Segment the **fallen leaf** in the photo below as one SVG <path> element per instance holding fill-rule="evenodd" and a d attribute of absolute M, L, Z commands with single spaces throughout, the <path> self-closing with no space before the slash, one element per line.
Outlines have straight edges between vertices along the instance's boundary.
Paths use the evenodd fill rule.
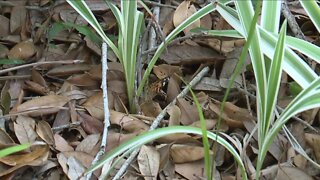
<path fill-rule="evenodd" d="M 179 98 L 177 104 L 181 111 L 181 117 L 180 122 L 184 125 L 189 125 L 193 123 L 194 122 L 199 121 L 199 118 L 197 110 L 195 105 L 193 104 L 189 104 L 191 103 L 187 101 L 183 98 Z"/>
<path fill-rule="evenodd" d="M 11 166 L 15 166 L 20 164 L 24 164 L 25 163 L 30 162 L 42 156 L 49 151 L 49 147 L 45 145 L 46 146 L 42 145 L 38 146 L 34 146 L 32 151 L 28 153 L 16 155 L 10 155 L 0 158 L 0 162 Z"/>
<path fill-rule="evenodd" d="M 162 110 L 162 109 L 159 104 L 158 102 L 150 101 L 147 101 L 143 102 L 140 106 L 141 110 L 145 116 L 153 117 L 157 117 L 158 115 Z"/>
<path fill-rule="evenodd" d="M 103 94 L 100 90 L 99 92 L 89 97 L 85 103 L 83 105 L 90 114 L 92 116 L 97 119 L 102 120 L 104 119 L 104 111 L 103 98 Z"/>
<path fill-rule="evenodd" d="M 8 55 L 9 59 L 18 59 L 25 60 L 29 58 L 34 55 L 36 51 L 33 43 L 32 39 L 30 39 L 25 41 L 24 41 L 17 44 L 11 49 L 10 50 L 7 55 Z"/>
<path fill-rule="evenodd" d="M 175 163 L 183 163 L 196 161 L 201 159 L 204 158 L 204 151 L 203 147 L 198 146 L 184 145 L 179 145 L 175 144 L 171 146 L 170 154 L 172 158 Z"/>
<path fill-rule="evenodd" d="M 320 145 L 319 147 L 320 141 L 320 135 L 317 134 L 305 133 L 305 138 L 308 145 L 312 148 L 314 152 L 318 162 L 320 162 Z"/>
<path fill-rule="evenodd" d="M 70 100 L 68 98 L 63 96 L 57 95 L 46 95 L 48 96 L 43 96 L 38 98 L 27 101 L 17 107 L 17 112 L 25 112 L 31 116 L 39 116 L 56 113 L 57 112 L 61 109 L 59 108 L 62 107 Z"/>
<path fill-rule="evenodd" d="M 26 23 L 26 19 L 27 11 L 25 7 L 26 6 L 14 6 L 12 9 L 11 13 L 10 22 L 10 29 L 11 33 L 17 32 L 20 31 L 22 26 Z"/>
<path fill-rule="evenodd" d="M 72 151 L 74 150 L 72 146 L 70 146 L 68 142 L 62 137 L 58 134 L 54 134 L 55 149 L 61 152 L 68 151 Z"/>
<path fill-rule="evenodd" d="M 82 112 L 78 112 L 78 118 L 80 122 L 81 120 L 81 127 L 83 128 L 85 132 L 89 134 L 93 134 L 102 133 L 103 131 L 104 124 L 99 120 L 87 114 Z"/>
<path fill-rule="evenodd" d="M 180 108 L 178 106 L 174 105 L 175 106 L 171 106 L 168 111 L 169 116 L 170 114 L 169 122 L 169 126 L 180 125 L 181 113 Z"/>
<path fill-rule="evenodd" d="M 89 135 L 81 141 L 81 143 L 77 146 L 75 150 L 78 151 L 85 152 L 94 156 L 97 152 L 94 152 L 95 145 L 96 146 L 99 142 L 100 138 L 100 134 L 93 134 Z"/>
<path fill-rule="evenodd" d="M 43 121 L 39 121 L 37 125 L 36 131 L 39 136 L 49 145 L 53 145 L 54 144 L 54 140 L 53 133 L 50 126 L 48 122 L 41 120 Z"/>
<path fill-rule="evenodd" d="M 195 180 L 201 178 L 205 176 L 204 164 L 203 160 L 198 160 L 200 161 L 188 162 L 190 163 L 175 164 L 175 171 L 184 177 L 184 178 L 189 179 Z"/>
<path fill-rule="evenodd" d="M 9 23 L 10 25 L 10 20 L 6 17 L 2 15 L 0 15 L 0 25 L 1 23 L 0 30 L 0 37 L 4 37 L 10 34 Z"/>
<path fill-rule="evenodd" d="M 18 116 L 16 120 L 16 123 L 14 123 L 14 131 L 15 133 L 17 138 L 21 144 L 28 143 L 34 143 L 37 137 L 37 133 L 35 131 L 35 120 L 32 118 L 25 116 Z"/>
<path fill-rule="evenodd" d="M 167 63 L 170 64 L 178 65 L 183 64 L 194 64 L 209 63 L 213 63 L 217 61 L 225 60 L 225 57 L 217 53 L 217 51 L 213 50 L 210 48 L 202 46 L 195 46 L 184 44 L 186 45 L 178 45 L 167 47 L 167 51 L 166 52 L 161 54 L 160 59 L 161 59 Z"/>
<path fill-rule="evenodd" d="M 71 156 L 72 157 L 68 158 L 67 162 L 68 168 L 68 172 L 67 174 L 70 179 L 76 179 L 83 180 L 86 178 L 82 176 L 86 169 L 85 168 L 78 160 Z"/>
<path fill-rule="evenodd" d="M 140 172 L 144 177 L 145 180 L 156 180 L 159 171 L 160 161 L 160 153 L 153 147 L 143 145 L 140 149 L 140 151 L 137 158 Z"/>
<path fill-rule="evenodd" d="M 307 174 L 302 170 L 294 167 L 282 166 L 281 165 L 278 169 L 278 173 L 276 177 L 277 180 L 287 179 L 288 180 L 313 180 L 313 178 Z"/>
<path fill-rule="evenodd" d="M 110 123 L 112 124 L 116 124 L 120 126 L 125 130 L 129 132 L 132 132 L 139 133 L 147 131 L 149 128 L 144 122 L 132 116 L 122 113 L 115 111 L 110 111 Z"/>
<path fill-rule="evenodd" d="M 7 145 L 14 144 L 14 142 L 11 137 L 6 133 L 8 132 L 5 132 L 1 127 L 0 130 L 0 144 L 3 145 Z"/>

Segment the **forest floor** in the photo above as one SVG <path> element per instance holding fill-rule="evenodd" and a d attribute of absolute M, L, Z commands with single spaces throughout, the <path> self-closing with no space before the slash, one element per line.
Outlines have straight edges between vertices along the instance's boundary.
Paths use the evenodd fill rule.
<path fill-rule="evenodd" d="M 82 17 L 64 0 L 13 0 L 0 2 L 0 100 L 0 149 L 17 144 L 32 143 L 31 148 L 0 159 L 0 179 L 79 179 L 90 165 L 100 149 L 104 126 L 104 112 L 103 93 L 101 87 L 102 72 L 101 67 L 101 45 L 93 41 L 90 35 L 96 36 L 95 32 Z M 225 136 L 242 155 L 249 177 L 254 177 L 258 146 L 256 133 L 250 136 L 256 125 L 257 119 L 256 114 L 255 81 L 249 58 L 241 73 L 236 80 L 224 108 L 224 112 L 220 114 L 220 105 L 231 76 L 235 69 L 244 43 L 243 39 L 212 37 L 205 34 L 192 34 L 189 27 L 181 33 L 166 49 L 153 69 L 143 95 L 137 106 L 138 113 L 130 114 L 128 110 L 128 100 L 122 65 L 110 49 L 108 53 L 108 71 L 107 76 L 108 98 L 111 125 L 107 137 L 106 153 L 130 139 L 148 130 L 152 122 L 163 110 L 186 87 L 180 77 L 189 82 L 204 68 L 208 67 L 210 71 L 200 78 L 200 82 L 193 88 L 202 107 L 206 121 L 208 130 L 214 130 L 220 115 L 222 119 L 219 132 L 224 132 Z M 180 134 L 163 137 L 142 147 L 138 155 L 125 172 L 122 179 L 201 179 L 205 176 L 203 147 L 201 137 L 189 134 Z M 146 14 L 145 39 L 141 39 L 141 71 L 154 51 L 152 51 L 176 25 L 177 19 L 189 16 L 207 3 L 199 0 L 191 1 L 172 0 L 166 4 L 158 4 L 154 2 L 146 1 L 150 9 L 159 8 L 159 24 L 142 7 L 138 8 Z M 301 155 L 294 151 L 285 134 L 281 132 L 268 150 L 261 176 L 266 179 L 319 179 L 320 171 Z M 313 109 L 300 114 L 288 122 L 287 127 L 311 158 L 320 163 L 320 118 L 319 109 Z M 190 93 L 183 97 L 177 99 L 177 103 L 168 109 L 159 127 L 178 125 L 201 127 L 197 110 Z M 236 179 L 239 175 L 235 161 L 230 153 L 221 146 L 217 146 L 218 151 L 215 155 L 215 179 L 231 180 Z M 118 29 L 115 18 L 102 0 L 86 1 L 109 36 L 116 37 Z M 317 32 L 301 7 L 289 5 L 290 10 L 307 39 L 317 44 Z M 278 101 L 278 109 L 285 108 L 295 94 L 294 83 L 285 73 L 282 78 Z M 232 28 L 218 13 L 211 13 L 197 22 L 202 28 L 219 30 Z M 102 170 L 96 170 L 90 179 L 98 179 Z M 116 174 L 122 163 L 111 173 L 111 177 Z M 154 34 L 150 33 L 154 27 L 160 27 Z"/>

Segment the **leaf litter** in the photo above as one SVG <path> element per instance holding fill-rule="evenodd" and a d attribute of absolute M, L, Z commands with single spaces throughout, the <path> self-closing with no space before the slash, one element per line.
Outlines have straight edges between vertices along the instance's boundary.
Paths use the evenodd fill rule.
<path fill-rule="evenodd" d="M 83 60 L 82 64 L 49 64 L 15 70 L 2 75 L 0 80 L 1 96 L 1 122 L 5 124 L 0 126 L 0 149 L 17 144 L 29 143 L 33 144 L 29 149 L 0 159 L 0 178 L 17 177 L 22 173 L 28 176 L 41 179 L 84 179 L 83 174 L 90 166 L 100 147 L 104 123 L 104 112 L 102 91 L 100 89 L 101 80 L 100 45 L 94 32 L 84 19 L 75 12 L 66 2 L 45 0 L 37 1 L 22 1 L 14 6 L 2 6 L 0 18 L 0 58 L 12 63 L 0 63 L 0 70 L 16 66 L 20 63 L 43 62 L 52 62 L 60 60 Z M 248 88 L 255 84 L 250 68 L 242 69 L 246 79 L 238 78 L 222 114 L 220 112 L 220 104 L 227 84 L 237 63 L 237 53 L 243 45 L 243 39 L 204 37 L 199 36 L 194 38 L 187 38 L 176 41 L 161 55 L 160 60 L 154 67 L 146 89 L 146 97 L 139 102 L 142 115 L 127 114 L 128 100 L 122 66 L 110 50 L 108 54 L 109 68 L 107 76 L 111 127 L 108 135 L 106 153 L 134 137 L 148 130 L 151 122 L 181 91 L 184 86 L 180 79 L 191 80 L 204 65 L 210 65 L 211 72 L 194 88 L 198 94 L 209 130 L 213 130 L 218 122 L 218 115 L 222 117 L 220 131 L 225 133 L 225 138 L 233 143 L 242 154 L 250 176 L 255 174 L 254 166 L 257 156 L 257 133 L 253 134 L 252 138 L 248 138 L 256 125 L 256 113 L 251 111 L 256 105 L 253 97 L 246 98 L 248 93 L 255 94 L 251 87 L 244 93 L 239 91 L 245 83 Z M 204 179 L 204 152 L 200 137 L 187 134 L 176 134 L 160 138 L 142 147 L 136 160 L 127 171 L 125 177 L 132 179 Z M 262 174 L 266 179 L 312 179 L 320 176 L 320 170 L 315 168 L 292 148 L 284 135 L 280 134 L 269 150 Z M 165 36 L 204 5 L 199 1 L 176 1 L 165 3 L 174 7 L 161 7 L 159 23 Z M 179 99 L 177 104 L 169 109 L 161 126 L 179 125 L 201 127 L 196 108 L 190 95 Z M 289 123 L 293 134 L 315 161 L 320 161 L 319 134 L 295 123 Z M 236 179 L 237 175 L 234 161 L 229 153 L 219 146 L 219 151 L 216 155 L 215 179 Z M 209 14 L 191 25 L 181 33 L 181 37 L 193 36 L 191 29 L 202 27 L 209 29 L 222 30 L 233 29 L 218 14 Z M 116 21 L 103 1 L 89 1 L 87 2 L 106 29 L 108 34 L 117 34 Z M 300 113 L 301 118 L 312 127 L 319 129 L 319 109 Z M 286 107 L 287 99 L 291 99 L 288 77 L 282 86 L 280 104 Z M 298 16 L 307 17 L 302 9 L 292 5 L 289 9 Z M 301 20 L 302 31 L 310 33 L 316 31 Z M 96 170 L 92 178 L 97 179 L 101 174 L 101 170 Z M 244 142 L 248 145 L 242 150 L 239 145 Z M 313 39 L 312 34 L 306 38 Z"/>

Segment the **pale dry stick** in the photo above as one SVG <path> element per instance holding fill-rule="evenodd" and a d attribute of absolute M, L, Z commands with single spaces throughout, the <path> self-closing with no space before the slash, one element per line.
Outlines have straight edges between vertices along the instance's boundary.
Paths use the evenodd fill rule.
<path fill-rule="evenodd" d="M 101 85 L 103 92 L 104 113 L 104 126 L 101 143 L 100 149 L 99 151 L 96 155 L 93 161 L 92 160 L 92 165 L 96 164 L 105 153 L 105 149 L 107 145 L 107 143 L 108 129 L 110 125 L 110 120 L 109 122 L 110 116 L 108 105 L 108 101 L 107 84 L 107 72 L 108 68 L 107 63 L 107 45 L 108 44 L 104 43 L 102 45 L 102 55 L 101 59 L 102 67 L 102 81 Z M 91 173 L 88 173 L 88 175 L 86 177 L 87 180 L 90 180 L 92 175 L 92 171 Z"/>
<path fill-rule="evenodd" d="M 59 61 L 55 61 L 41 62 L 37 62 L 28 64 L 24 64 L 19 66 L 16 66 L 14 67 L 1 70 L 0 71 L 0 75 L 3 74 L 16 70 L 30 67 L 34 67 L 43 65 L 60 64 L 75 64 L 82 63 L 85 61 L 81 60 L 63 60 Z"/>
<path fill-rule="evenodd" d="M 291 12 L 288 6 L 286 1 L 282 1 L 282 7 L 281 5 L 282 11 L 282 13 L 287 20 L 288 20 L 288 25 L 289 23 L 290 28 L 294 34 L 295 36 L 296 37 L 301 39 L 306 40 L 306 39 L 297 22 L 295 19 L 294 15 Z"/>
<path fill-rule="evenodd" d="M 208 73 L 209 69 L 209 67 L 205 67 L 197 74 L 176 98 L 163 109 L 155 119 L 149 129 L 149 131 L 151 131 L 157 128 L 161 121 L 164 117 L 166 114 L 168 109 L 172 106 L 176 104 L 177 100 L 178 99 L 183 97 L 188 93 L 189 89 L 190 88 L 197 84 L 202 78 L 204 75 Z M 113 180 L 118 180 L 124 173 L 128 167 L 134 159 L 138 154 L 140 150 L 140 148 L 138 148 L 132 152 L 128 158 L 123 164 L 114 177 Z"/>

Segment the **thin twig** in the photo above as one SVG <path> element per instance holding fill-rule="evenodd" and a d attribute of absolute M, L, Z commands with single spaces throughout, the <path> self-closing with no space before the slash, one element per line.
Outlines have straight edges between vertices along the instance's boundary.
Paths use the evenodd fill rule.
<path fill-rule="evenodd" d="M 51 61 L 37 62 L 28 64 L 24 64 L 19 66 L 16 66 L 14 67 L 1 70 L 0 71 L 0 75 L 3 74 L 16 70 L 30 67 L 34 67 L 43 65 L 60 64 L 76 64 L 85 62 L 82 60 L 62 60 L 60 61 Z"/>
<path fill-rule="evenodd" d="M 287 20 L 288 20 L 288 25 L 289 23 L 290 28 L 294 34 L 295 36 L 296 37 L 301 39 L 306 40 L 306 39 L 298 24 L 295 19 L 295 18 L 291 12 L 290 13 L 290 9 L 289 9 L 286 1 L 282 1 L 282 13 Z"/>
<path fill-rule="evenodd" d="M 161 121 L 164 117 L 166 114 L 168 109 L 172 106 L 176 104 L 177 100 L 178 99 L 183 97 L 188 93 L 189 89 L 190 88 L 197 84 L 202 78 L 204 75 L 208 73 L 209 69 L 209 67 L 206 67 L 202 69 L 192 80 L 183 90 L 176 98 L 163 109 L 155 119 L 151 126 L 150 125 L 149 131 L 151 131 L 157 128 Z M 114 180 L 118 180 L 124 173 L 128 167 L 138 154 L 140 150 L 140 148 L 138 148 L 132 152 L 128 158 L 121 167 L 116 174 L 113 179 Z"/>
<path fill-rule="evenodd" d="M 108 70 L 107 61 L 107 45 L 108 44 L 104 43 L 102 45 L 102 63 L 102 82 L 101 84 L 103 92 L 104 113 L 104 128 L 102 136 L 101 144 L 99 152 L 96 155 L 93 161 L 92 160 L 92 165 L 95 165 L 105 153 L 105 151 L 107 144 L 108 129 L 110 125 L 109 118 L 110 120 L 110 115 L 108 106 L 108 102 L 107 83 L 107 68 Z M 90 180 L 91 176 L 92 176 L 92 172 L 86 176 L 86 180 Z"/>

